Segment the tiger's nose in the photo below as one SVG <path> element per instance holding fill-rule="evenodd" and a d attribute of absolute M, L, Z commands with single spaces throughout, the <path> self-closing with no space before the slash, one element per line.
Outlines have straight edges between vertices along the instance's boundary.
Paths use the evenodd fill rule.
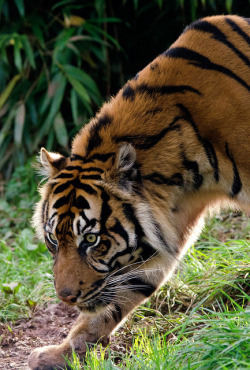
<path fill-rule="evenodd" d="M 61 290 L 58 294 L 59 299 L 60 299 L 65 302 L 68 303 L 75 303 L 77 299 L 77 296 L 73 295 L 72 290 L 68 288 L 65 288 Z"/>

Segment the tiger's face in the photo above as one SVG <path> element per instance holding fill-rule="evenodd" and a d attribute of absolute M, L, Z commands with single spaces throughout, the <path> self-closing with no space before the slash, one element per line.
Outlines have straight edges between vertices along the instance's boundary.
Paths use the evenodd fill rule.
<path fill-rule="evenodd" d="M 83 311 L 91 313 L 101 309 L 113 302 L 122 291 L 122 286 L 126 279 L 126 274 L 132 266 L 139 264 L 145 256 L 143 254 L 148 253 L 148 249 L 142 248 L 143 233 L 141 228 L 135 221 L 134 208 L 131 201 L 131 192 L 120 191 L 117 181 L 125 184 L 124 173 L 113 181 L 107 180 L 107 173 L 97 163 L 89 162 L 78 162 L 73 164 L 67 160 L 63 165 L 56 162 L 57 158 L 52 163 L 52 155 L 44 151 L 42 161 L 45 167 L 52 165 L 53 172 L 42 190 L 42 200 L 38 203 L 34 218 L 35 227 L 41 231 L 47 246 L 54 260 L 54 281 L 56 292 L 59 298 L 67 303 L 76 305 Z M 126 170 L 132 170 L 128 164 L 132 157 L 126 157 Z M 132 183 L 126 183 L 126 189 L 130 188 Z M 59 170 L 55 171 L 55 166 L 59 166 Z M 118 177 L 111 174 L 111 178 Z"/>

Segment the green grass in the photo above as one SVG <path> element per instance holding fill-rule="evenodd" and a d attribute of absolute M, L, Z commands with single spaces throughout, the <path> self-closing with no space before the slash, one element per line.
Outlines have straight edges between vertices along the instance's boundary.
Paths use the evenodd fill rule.
<path fill-rule="evenodd" d="M 37 185 L 32 167 L 29 165 L 17 168 L 5 191 L 5 199 L 0 199 L 0 321 L 7 321 L 30 316 L 34 307 L 42 302 L 50 301 L 54 297 L 53 280 L 51 265 L 51 259 L 45 246 L 35 240 L 34 233 L 30 226 L 30 222 L 33 206 L 38 196 L 36 191 Z"/>
<path fill-rule="evenodd" d="M 246 217 L 232 213 L 228 219 L 225 213 L 209 220 L 200 240 L 191 248 L 181 263 L 177 272 L 145 305 L 136 309 L 115 335 L 116 346 L 112 345 L 106 349 L 94 348 L 87 355 L 84 366 L 75 355 L 70 368 L 78 370 L 82 367 L 88 369 L 174 369 L 250 369 L 250 263 L 249 235 L 250 224 Z M 33 182 L 27 181 L 20 194 L 16 191 L 14 202 L 9 196 L 0 201 L 0 272 L 0 320 L 8 321 L 31 315 L 35 304 L 40 305 L 55 299 L 50 257 L 44 246 L 36 243 L 28 221 L 32 212 L 31 205 L 36 199 Z M 15 182 L 10 182 L 6 195 L 12 193 L 9 188 L 22 181 L 20 175 L 15 174 Z M 22 169 L 21 174 L 27 178 L 23 173 L 31 171 L 29 167 Z M 226 241 L 227 236 L 233 239 Z M 123 349 L 127 343 L 127 350 Z"/>

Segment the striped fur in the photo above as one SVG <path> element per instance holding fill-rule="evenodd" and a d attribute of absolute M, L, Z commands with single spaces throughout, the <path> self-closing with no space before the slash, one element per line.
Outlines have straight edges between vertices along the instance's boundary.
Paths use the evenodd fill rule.
<path fill-rule="evenodd" d="M 216 16 L 203 19 L 192 23 L 168 50 L 159 56 L 124 86 L 77 135 L 73 142 L 70 158 L 41 150 L 41 161 L 48 180 L 41 190 L 41 200 L 37 205 L 33 220 L 39 236 L 43 237 L 54 260 L 55 288 L 59 297 L 68 303 L 77 306 L 81 312 L 78 320 L 66 339 L 60 346 L 51 346 L 36 350 L 30 355 L 29 364 L 31 369 L 47 369 L 65 364 L 62 355 L 70 354 L 73 347 L 80 355 L 86 351 L 85 342 L 100 341 L 104 344 L 108 343 L 109 336 L 133 308 L 145 300 L 168 278 L 187 249 L 195 240 L 202 228 L 204 215 L 208 208 L 228 205 L 250 211 L 250 160 L 249 145 L 250 123 L 250 29 L 249 20 L 235 16 Z M 87 238 L 96 240 L 91 244 Z"/>

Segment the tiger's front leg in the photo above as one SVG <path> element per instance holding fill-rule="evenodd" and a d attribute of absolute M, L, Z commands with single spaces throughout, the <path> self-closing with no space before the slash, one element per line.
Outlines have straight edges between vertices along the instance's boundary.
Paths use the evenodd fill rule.
<path fill-rule="evenodd" d="M 102 343 L 105 347 L 109 342 L 110 329 L 105 322 L 104 318 L 101 315 L 92 317 L 80 314 L 76 322 L 65 340 L 59 345 L 52 345 L 38 348 L 31 353 L 28 360 L 28 365 L 31 370 L 52 370 L 65 368 L 66 364 L 65 357 L 70 358 L 73 350 L 82 358 L 84 357 L 87 347 L 87 343 Z"/>
<path fill-rule="evenodd" d="M 94 316 L 87 316 L 81 313 L 66 339 L 59 345 L 53 345 L 39 348 L 33 351 L 30 356 L 28 362 L 29 368 L 33 370 L 49 370 L 65 368 L 66 364 L 64 357 L 70 358 L 73 350 L 83 359 L 87 348 L 87 344 L 95 343 L 99 343 L 105 346 L 109 343 L 110 335 L 127 315 L 138 305 L 150 296 L 158 288 L 159 284 L 164 280 L 164 274 L 158 271 L 154 275 L 153 279 L 148 276 L 144 279 L 135 277 L 129 279 L 126 286 L 121 285 L 118 290 L 115 303 L 111 303 L 106 310 Z"/>

